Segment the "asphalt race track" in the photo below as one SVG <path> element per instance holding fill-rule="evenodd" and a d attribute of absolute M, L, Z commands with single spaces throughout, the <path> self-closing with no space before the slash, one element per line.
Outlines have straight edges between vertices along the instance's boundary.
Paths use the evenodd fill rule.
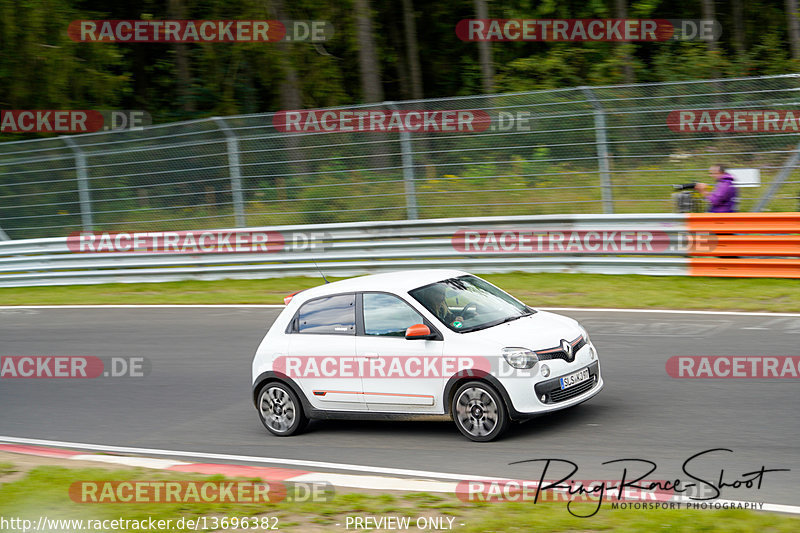
<path fill-rule="evenodd" d="M 694 475 L 717 482 L 722 468 L 725 482 L 752 478 L 743 474 L 762 468 L 788 468 L 792 471 L 765 473 L 761 487 L 724 488 L 721 498 L 797 505 L 800 482 L 800 381 L 796 379 L 673 379 L 664 370 L 668 357 L 676 355 L 800 355 L 800 316 L 562 311 L 585 325 L 599 350 L 606 388 L 600 395 L 578 407 L 514 426 L 501 442 L 474 444 L 461 436 L 451 422 L 393 422 L 317 421 L 300 437 L 272 438 L 259 422 L 250 398 L 250 364 L 255 349 L 279 308 L 119 308 L 42 309 L 0 308 L 0 356 L 48 355 L 143 356 L 149 359 L 153 371 L 143 378 L 53 379 L 0 379 L 0 435 L 73 442 L 296 459 L 463 474 L 538 480 L 542 463 L 508 464 L 538 458 L 570 459 L 580 467 L 575 479 L 620 479 L 621 464 L 600 464 L 615 459 L 647 459 L 657 464 L 657 470 L 647 479 L 689 479 L 680 471 L 685 459 L 710 448 L 729 448 L 734 453 L 718 452 L 691 464 Z"/>

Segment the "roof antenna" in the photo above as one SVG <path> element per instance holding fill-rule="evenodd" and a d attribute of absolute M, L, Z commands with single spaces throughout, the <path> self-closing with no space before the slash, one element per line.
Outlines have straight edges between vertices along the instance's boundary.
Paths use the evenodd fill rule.
<path fill-rule="evenodd" d="M 326 278 L 324 274 L 315 261 L 313 263 L 323 278 L 326 284 L 329 283 L 330 283 Z"/>

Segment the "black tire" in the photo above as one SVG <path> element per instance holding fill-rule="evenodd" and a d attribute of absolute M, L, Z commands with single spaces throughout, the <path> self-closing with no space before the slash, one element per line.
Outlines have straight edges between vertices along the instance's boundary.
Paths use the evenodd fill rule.
<path fill-rule="evenodd" d="M 308 420 L 303 411 L 302 405 L 294 391 L 287 385 L 278 381 L 274 381 L 266 383 L 259 391 L 257 406 L 260 420 L 267 430 L 275 436 L 290 436 L 299 433 L 306 427 Z"/>
<path fill-rule="evenodd" d="M 478 381 L 471 381 L 460 386 L 453 397 L 451 407 L 451 413 L 456 426 L 463 435 L 474 442 L 487 442 L 497 439 L 507 430 L 510 420 L 505 404 L 500 396 L 493 387 L 484 382 Z"/>

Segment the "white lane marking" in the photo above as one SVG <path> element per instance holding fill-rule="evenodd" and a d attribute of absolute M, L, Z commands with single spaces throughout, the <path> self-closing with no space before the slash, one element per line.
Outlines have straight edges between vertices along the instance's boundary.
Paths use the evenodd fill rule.
<path fill-rule="evenodd" d="M 800 317 L 800 313 L 783 313 L 761 312 L 720 311 L 688 310 L 652 309 L 631 309 L 609 308 L 584 308 L 562 307 L 534 307 L 538 309 L 549 311 L 574 311 L 597 312 L 637 313 L 646 313 L 683 314 L 727 315 L 779 317 L 781 316 L 792 317 Z"/>
<path fill-rule="evenodd" d="M 69 448 L 98 451 L 185 457 L 196 459 L 210 459 L 226 461 L 251 462 L 259 463 L 308 467 L 399 475 L 404 476 L 421 477 L 453 480 L 458 481 L 466 479 L 483 480 L 501 480 L 510 481 L 510 479 L 484 476 L 471 476 L 467 474 L 455 474 L 406 469 L 357 465 L 345 463 L 335 463 L 319 461 L 288 459 L 188 451 L 116 446 L 86 443 L 67 442 L 4 436 L 0 436 L 0 442 Z"/>
<path fill-rule="evenodd" d="M 269 458 L 223 454 L 115 446 L 34 439 L 16 437 L 0 436 L 0 442 L 72 448 L 101 451 L 111 451 L 119 453 L 144 453 L 149 454 L 250 462 L 273 463 L 284 465 L 311 466 L 377 473 L 392 473 L 399 475 L 422 476 L 441 479 L 487 481 L 516 481 L 509 478 L 478 476 L 369 466 L 313 461 Z M 378 478 L 374 476 L 365 476 L 360 485 L 356 485 L 358 476 L 328 473 L 312 473 L 293 477 L 286 481 L 314 480 L 319 481 L 329 480 L 333 484 L 337 479 L 345 483 L 353 483 L 353 485 L 339 485 L 360 488 L 373 488 L 389 490 L 416 490 L 420 483 L 430 483 L 428 490 L 435 490 L 436 482 L 416 479 L 388 478 Z M 796 506 L 781 504 L 763 503 L 762 510 L 792 514 L 800 514 L 800 506 Z M 731 500 L 715 500 L 719 503 L 737 505 L 751 502 Z M 385 487 L 380 484 L 380 479 L 391 479 L 391 482 L 401 484 Z"/>
<path fill-rule="evenodd" d="M 334 486 L 341 487 L 377 490 L 400 490 L 418 492 L 428 492 L 455 493 L 458 483 L 400 478 L 344 474 L 328 473 L 308 473 L 285 480 L 291 483 L 298 482 L 313 483 L 329 483 Z"/>
<path fill-rule="evenodd" d="M 709 504 L 709 510 L 720 510 L 716 508 L 716 504 L 732 506 L 737 506 L 743 503 L 758 504 L 761 506 L 756 510 L 794 514 L 800 514 L 800 507 L 790 505 L 755 502 L 752 501 L 746 502 L 734 500 L 718 499 L 706 502 L 700 501 L 694 501 L 687 498 L 673 498 L 673 501 L 686 504 L 690 503 L 695 504 L 701 504 L 705 503 Z"/>
<path fill-rule="evenodd" d="M 88 454 L 82 454 L 69 457 L 70 460 L 76 460 L 100 462 L 104 463 L 119 464 L 135 467 L 149 468 L 154 469 L 167 469 L 175 466 L 192 464 L 187 462 L 163 459 L 143 457 L 120 456 Z"/>
<path fill-rule="evenodd" d="M 778 504 L 764 503 L 762 509 L 766 511 L 786 513 L 789 514 L 800 514 L 800 507 L 787 505 Z"/>
<path fill-rule="evenodd" d="M 142 308 L 164 308 L 168 309 L 195 308 L 271 308 L 276 309 L 286 307 L 281 304 L 159 304 L 148 305 L 124 304 L 92 305 L 36 305 L 0 306 L 0 309 L 85 309 L 96 308 L 100 309 L 109 308 L 131 309 Z M 637 309 L 603 308 L 555 307 L 534 307 L 538 309 L 549 311 L 570 311 L 616 313 L 643 313 L 686 314 L 725 315 L 754 316 L 777 317 L 800 317 L 800 313 L 745 312 L 737 311 L 676 310 L 672 309 Z"/>

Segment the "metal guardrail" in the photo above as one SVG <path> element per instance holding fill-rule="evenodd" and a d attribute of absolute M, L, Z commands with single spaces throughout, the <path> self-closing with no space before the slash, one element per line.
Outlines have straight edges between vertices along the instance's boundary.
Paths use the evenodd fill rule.
<path fill-rule="evenodd" d="M 77 236 L 0 242 L 0 287 L 110 283 L 115 282 L 157 282 L 187 280 L 254 279 L 292 275 L 319 276 L 320 271 L 333 276 L 350 276 L 380 271 L 425 268 L 461 268 L 478 273 L 523 272 L 575 272 L 619 274 L 731 276 L 800 278 L 800 213 L 690 214 L 564 215 L 486 217 L 278 226 L 210 231 L 221 233 L 280 235 L 280 245 L 270 252 L 224 252 L 188 253 L 157 251 L 118 252 L 110 251 L 75 252 Z M 657 246 L 651 250 L 640 248 L 591 250 L 586 248 L 528 252 L 516 244 L 520 235 L 597 235 L 620 237 L 624 235 L 657 235 L 669 242 L 683 236 L 706 233 L 713 236 L 714 247 L 702 250 Z M 465 247 L 465 231 L 483 244 Z M 503 235 L 509 236 L 510 246 L 496 246 Z"/>
<path fill-rule="evenodd" d="M 563 215 L 488 217 L 279 226 L 214 231 L 278 232 L 285 236 L 286 245 L 277 251 L 262 253 L 208 253 L 124 252 L 82 253 L 71 250 L 66 237 L 19 240 L 0 242 L 0 287 L 107 283 L 118 282 L 157 282 L 186 280 L 247 279 L 301 275 L 319 276 L 319 271 L 336 276 L 349 276 L 379 271 L 419 268 L 462 268 L 479 273 L 520 271 L 533 272 L 585 272 L 617 274 L 686 275 L 688 258 L 677 253 L 635 254 L 623 252 L 612 255 L 591 253 L 549 254 L 524 254 L 517 251 L 501 251 L 490 253 L 458 251 L 453 239 L 459 230 L 488 231 L 652 231 L 675 233 L 687 230 L 682 214 L 640 214 L 635 215 Z"/>

